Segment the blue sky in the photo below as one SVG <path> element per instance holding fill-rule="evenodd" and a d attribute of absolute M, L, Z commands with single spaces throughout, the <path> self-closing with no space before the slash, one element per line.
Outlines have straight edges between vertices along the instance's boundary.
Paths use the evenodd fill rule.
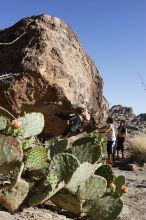
<path fill-rule="evenodd" d="M 91 57 L 93 58 L 104 81 L 104 96 L 108 99 L 110 106 L 117 104 L 133 107 L 135 113 L 137 114 L 146 112 L 146 92 L 142 86 L 141 81 L 137 73 L 140 73 L 145 83 L 146 83 L 146 0 L 69 0 L 0 0 L 0 29 L 2 29 L 10 26 L 22 18 L 33 15 L 42 14 L 42 13 L 52 15 L 60 18 L 70 25 L 77 33 L 83 46 Z"/>

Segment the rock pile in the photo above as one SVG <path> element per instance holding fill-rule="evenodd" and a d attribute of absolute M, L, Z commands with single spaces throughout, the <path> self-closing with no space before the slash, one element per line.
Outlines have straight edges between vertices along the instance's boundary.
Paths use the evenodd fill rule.
<path fill-rule="evenodd" d="M 127 129 L 129 134 L 134 134 L 138 132 L 146 132 L 146 113 L 138 115 L 135 115 L 132 108 L 120 105 L 114 105 L 114 106 L 110 108 L 109 113 L 110 116 L 113 117 L 116 122 L 119 123 L 120 120 L 125 120 Z"/>

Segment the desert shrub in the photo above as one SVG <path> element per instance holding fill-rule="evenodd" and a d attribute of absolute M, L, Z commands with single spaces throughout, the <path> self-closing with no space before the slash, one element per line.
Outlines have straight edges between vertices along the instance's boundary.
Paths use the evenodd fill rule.
<path fill-rule="evenodd" d="M 142 133 L 139 133 L 135 135 L 130 139 L 129 146 L 129 148 L 131 156 L 133 157 L 135 161 L 142 163 L 142 162 L 146 162 L 146 134 Z"/>

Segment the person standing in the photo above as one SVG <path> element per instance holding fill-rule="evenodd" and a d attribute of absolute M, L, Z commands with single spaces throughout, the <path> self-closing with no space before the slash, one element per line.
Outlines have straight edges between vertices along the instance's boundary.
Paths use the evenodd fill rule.
<path fill-rule="evenodd" d="M 122 153 L 122 158 L 124 158 L 124 144 L 127 137 L 127 129 L 125 125 L 125 121 L 123 119 L 122 121 L 121 119 L 120 124 L 117 130 L 117 136 L 116 143 L 117 147 L 116 145 L 117 154 L 117 158 L 119 158 L 119 151 L 123 152 Z"/>
<path fill-rule="evenodd" d="M 99 133 L 104 133 L 106 134 L 107 142 L 107 152 L 108 158 L 107 163 L 110 163 L 108 164 L 112 163 L 111 158 L 112 156 L 113 158 L 113 162 L 115 162 L 115 146 L 116 138 L 116 134 L 114 126 L 114 122 L 113 118 L 109 117 L 108 117 L 106 121 L 106 123 L 107 125 L 101 128 L 100 127 Z"/>
<path fill-rule="evenodd" d="M 105 128 L 105 132 L 107 137 L 107 147 L 108 161 L 106 162 L 111 163 L 111 155 L 113 158 L 113 163 L 115 160 L 115 147 L 116 135 L 114 126 L 114 122 L 113 118 L 109 117 L 108 117 L 106 121 L 107 125 L 106 130 Z"/>

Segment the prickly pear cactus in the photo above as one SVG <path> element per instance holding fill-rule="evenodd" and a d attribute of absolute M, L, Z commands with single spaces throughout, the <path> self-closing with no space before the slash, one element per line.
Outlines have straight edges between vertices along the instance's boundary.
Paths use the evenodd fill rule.
<path fill-rule="evenodd" d="M 22 147 L 20 141 L 19 141 L 15 138 L 10 136 L 6 136 L 2 135 L 3 136 L 0 136 L 0 166 L 6 164 L 4 165 L 12 163 L 21 162 L 23 158 L 23 152 Z"/>
<path fill-rule="evenodd" d="M 84 177 L 83 182 L 80 182 L 78 186 L 77 188 L 76 186 L 76 191 L 71 188 L 67 186 L 61 190 L 56 194 L 52 197 L 51 196 L 51 201 L 58 206 L 75 214 L 79 214 L 82 212 L 82 208 L 83 200 L 84 202 L 87 198 L 89 199 L 93 199 L 98 197 L 99 196 L 103 195 L 106 189 L 107 184 L 106 180 L 102 177 L 98 176 L 90 176 L 86 181 Z"/>
<path fill-rule="evenodd" d="M 36 143 L 36 137 L 32 136 L 32 137 L 27 138 L 23 140 L 23 142 L 22 147 L 24 151 L 35 146 L 36 145 L 35 141 Z"/>
<path fill-rule="evenodd" d="M 0 204 L 4 207 L 10 212 L 12 213 L 17 211 L 24 200 L 27 196 L 29 191 L 29 184 L 24 180 L 20 179 L 16 186 L 17 187 L 11 188 L 12 187 L 7 187 L 3 189 L 0 190 Z"/>
<path fill-rule="evenodd" d="M 102 165 L 102 166 L 98 168 L 95 172 L 95 174 L 103 177 L 107 180 L 108 187 L 110 183 L 113 182 L 114 176 L 112 169 L 109 165 Z"/>
<path fill-rule="evenodd" d="M 106 196 L 104 197 L 98 198 L 98 197 L 94 200 L 86 200 L 84 204 L 83 205 L 83 211 L 89 215 L 91 219 L 97 220 L 115 220 L 117 218 L 121 211 L 123 207 L 123 203 L 121 199 L 118 197 L 119 198 L 115 198 L 112 196 Z"/>
<path fill-rule="evenodd" d="M 77 215 L 79 215 L 82 211 L 82 205 L 80 200 L 77 195 L 77 194 L 72 193 L 72 192 L 67 189 L 64 188 L 61 190 L 52 197 L 51 198 L 50 200 L 55 204 L 61 208 L 65 210 L 67 210 Z"/>
<path fill-rule="evenodd" d="M 67 148 L 68 144 L 68 140 L 66 139 L 62 139 L 64 140 L 61 140 L 55 143 L 54 145 L 50 146 L 49 152 L 48 153 L 50 154 L 49 157 L 52 158 L 59 153 L 63 153 Z"/>
<path fill-rule="evenodd" d="M 45 186 L 43 183 L 41 186 L 39 186 L 38 192 L 36 191 L 33 193 L 29 200 L 29 205 L 32 206 L 42 203 L 47 200 L 60 190 L 60 189 L 64 187 L 65 183 L 67 183 L 70 179 L 72 175 L 79 165 L 79 163 L 77 159 L 74 156 L 67 153 L 61 153 L 63 154 L 58 154 L 55 156 L 53 158 L 50 163 L 49 168 L 48 174 L 46 174 L 47 178 L 45 182 Z"/>
<path fill-rule="evenodd" d="M 0 116 L 0 131 L 6 129 L 7 125 L 7 120 L 4 116 Z"/>
<path fill-rule="evenodd" d="M 94 132 L 92 132 L 88 135 L 91 137 L 95 138 L 95 141 L 98 142 L 96 143 L 100 145 L 103 150 L 104 150 L 106 143 L 106 139 L 105 134 L 99 133 L 98 134 L 95 130 Z"/>
<path fill-rule="evenodd" d="M 79 186 L 84 182 L 91 176 L 93 175 L 98 165 L 96 164 L 91 164 L 87 162 L 83 163 L 76 169 L 67 185 L 67 187 L 70 191 L 75 192 L 77 192 Z"/>
<path fill-rule="evenodd" d="M 66 153 L 62 153 L 58 154 L 54 157 L 53 158 L 49 166 L 49 171 L 47 177 L 48 183 L 53 184 L 55 180 L 55 185 L 56 185 L 60 182 L 65 181 L 63 182 L 68 183 L 74 172 L 79 166 L 79 162 L 78 161 L 73 155 Z M 53 182 L 51 181 L 53 176 L 54 177 L 56 178 L 52 180 L 54 181 Z"/>
<path fill-rule="evenodd" d="M 81 163 L 86 162 L 92 163 L 92 164 L 98 161 L 102 154 L 101 148 L 98 146 L 97 145 L 97 144 L 94 138 L 90 137 L 85 137 L 81 138 L 77 140 L 73 143 L 73 147 L 71 148 L 71 152 L 74 156 L 78 158 L 78 159 Z"/>
<path fill-rule="evenodd" d="M 115 194 L 119 195 L 117 196 L 122 196 L 123 192 L 122 194 L 121 189 L 122 185 L 125 185 L 125 177 L 122 175 L 121 175 L 117 177 L 115 181 L 116 188 L 115 189 Z"/>
<path fill-rule="evenodd" d="M 31 148 L 27 153 L 25 157 L 26 157 L 25 161 L 24 162 L 25 166 L 25 170 L 40 170 L 45 168 L 48 167 L 48 163 L 47 152 L 45 148 L 41 146 L 36 146 L 32 148 Z"/>
<path fill-rule="evenodd" d="M 4 118 L 0 117 L 0 129 L 1 133 L 6 133 L 7 136 L 1 135 L 0 138 L 0 173 L 4 174 L 5 170 L 7 175 L 12 174 L 7 185 L 1 185 L 0 194 L 0 203 L 10 212 L 16 212 L 29 194 L 27 205 L 34 206 L 42 203 L 49 199 L 55 204 L 64 209 L 70 211 L 78 216 L 83 212 L 87 213 L 91 219 L 108 220 L 115 219 L 121 211 L 123 204 L 120 198 L 125 191 L 120 188 L 125 184 L 125 180 L 124 176 L 120 176 L 115 179 L 111 167 L 96 162 L 101 158 L 102 152 L 103 139 L 97 142 L 96 137 L 87 137 L 81 138 L 74 142 L 69 154 L 66 149 L 69 142 L 65 139 L 60 141 L 56 138 L 51 140 L 45 144 L 45 147 L 39 146 L 37 141 L 32 137 L 40 133 L 44 126 L 44 116 L 40 113 L 31 113 L 12 121 L 9 127 Z M 23 172 L 23 178 L 27 179 L 28 175 L 32 175 L 32 179 L 29 178 L 29 184 L 20 178 Z M 115 183 L 116 189 L 113 191 L 107 187 L 111 183 Z M 18 138 L 14 138 L 15 135 Z"/>
<path fill-rule="evenodd" d="M 97 198 L 98 197 L 100 197 L 105 193 L 107 185 L 107 182 L 103 177 L 94 175 L 90 177 L 84 182 L 80 184 L 82 185 L 79 185 L 78 194 L 79 198 L 82 200 L 93 200 Z"/>
<path fill-rule="evenodd" d="M 28 200 L 29 207 L 30 206 L 35 206 L 43 203 L 49 199 L 54 195 L 60 190 L 63 188 L 65 184 L 64 182 L 65 181 L 61 182 L 55 187 L 53 189 L 51 185 L 44 185 L 42 182 L 42 184 L 38 186 L 38 188 L 36 187 L 32 194 L 30 196 Z"/>
<path fill-rule="evenodd" d="M 58 142 L 58 138 L 56 137 L 54 137 L 46 141 L 45 142 L 45 148 L 47 149 L 51 149 L 49 148 Z"/>
<path fill-rule="evenodd" d="M 21 117 L 18 119 L 19 123 L 20 121 L 22 126 L 23 132 L 23 138 L 27 138 L 28 137 L 37 135 L 41 133 L 44 127 L 44 118 L 43 114 L 34 112 L 32 113 L 28 113 L 23 117 Z"/>

